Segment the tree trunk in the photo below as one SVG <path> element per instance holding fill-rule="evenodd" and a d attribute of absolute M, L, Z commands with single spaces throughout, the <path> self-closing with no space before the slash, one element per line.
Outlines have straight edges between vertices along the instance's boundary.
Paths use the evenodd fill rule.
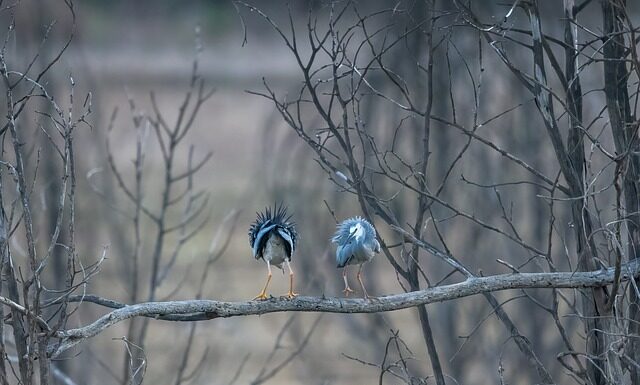
<path fill-rule="evenodd" d="M 603 24 L 606 39 L 603 47 L 604 59 L 604 87 L 608 113 L 614 140 L 620 173 L 622 193 L 624 199 L 622 219 L 627 230 L 627 247 L 628 259 L 632 260 L 638 257 L 640 242 L 640 215 L 639 211 L 640 175 L 640 159 L 636 155 L 640 149 L 640 144 L 638 140 L 638 127 L 631 114 L 629 95 L 627 87 L 629 74 L 626 65 L 628 49 L 624 37 L 626 14 L 626 0 L 602 0 Z M 640 343 L 637 338 L 629 338 L 626 342 L 626 353 L 632 362 L 629 366 L 631 382 L 635 384 L 640 382 L 640 371 L 636 365 L 640 360 Z M 629 336 L 637 336 L 640 332 L 640 315 L 638 301 L 634 286 L 630 284 L 629 291 L 630 301 L 628 331 Z M 638 66 L 638 62 L 631 64 Z"/>

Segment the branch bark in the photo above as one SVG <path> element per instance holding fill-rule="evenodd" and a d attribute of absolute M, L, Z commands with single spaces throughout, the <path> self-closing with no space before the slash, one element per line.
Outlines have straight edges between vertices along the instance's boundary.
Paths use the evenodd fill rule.
<path fill-rule="evenodd" d="M 180 321 L 194 321 L 282 312 L 374 313 L 393 311 L 439 302 L 447 301 L 478 294 L 511 289 L 554 288 L 573 288 L 602 287 L 612 283 L 615 275 L 615 267 L 598 271 L 584 272 L 537 273 L 504 274 L 485 277 L 474 277 L 459 283 L 434 287 L 423 290 L 374 298 L 369 300 L 359 299 L 312 297 L 304 296 L 293 299 L 275 298 L 264 301 L 231 302 L 211 300 L 194 300 L 159 302 L 150 302 L 130 305 L 111 311 L 90 324 L 82 327 L 58 332 L 56 336 L 62 340 L 50 347 L 49 354 L 55 358 L 88 338 L 94 337 L 115 324 L 134 317 L 145 316 L 189 315 L 191 317 L 181 317 Z M 640 262 L 634 262 L 623 265 L 620 279 L 624 281 L 640 276 Z"/>
<path fill-rule="evenodd" d="M 640 148 L 638 137 L 638 123 L 634 114 L 635 110 L 631 107 L 634 96 L 630 95 L 628 88 L 633 88 L 635 80 L 630 80 L 631 71 L 637 70 L 639 64 L 635 48 L 636 44 L 632 26 L 626 10 L 626 0 L 602 0 L 601 5 L 605 38 L 603 38 L 604 69 L 604 88 L 607 110 L 617 157 L 617 169 L 620 174 L 622 184 L 617 184 L 618 195 L 624 194 L 624 204 L 620 205 L 619 197 L 617 206 L 621 223 L 626 229 L 627 256 L 630 261 L 639 258 L 640 238 L 640 202 L 638 198 L 640 191 L 640 160 L 637 155 Z M 640 333 L 640 302 L 634 289 L 635 285 L 629 287 L 629 319 L 627 333 L 632 336 Z M 630 338 L 624 350 L 633 364 L 629 365 L 630 378 L 632 383 L 640 382 L 640 371 L 637 364 L 640 359 L 639 349 L 640 345 L 636 338 Z M 612 374 L 621 378 L 622 366 L 617 359 L 615 369 Z M 614 302 L 618 294 L 614 289 L 610 303 Z M 630 70 L 627 63 L 630 52 L 632 60 Z M 613 354 L 611 360 L 615 359 L 617 355 Z M 618 260 L 623 257 L 618 254 Z"/>

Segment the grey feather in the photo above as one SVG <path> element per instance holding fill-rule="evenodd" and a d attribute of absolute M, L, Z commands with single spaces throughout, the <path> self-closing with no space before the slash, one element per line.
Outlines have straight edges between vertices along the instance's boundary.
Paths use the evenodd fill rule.
<path fill-rule="evenodd" d="M 376 237 L 376 232 L 373 226 L 367 221 L 360 217 L 354 217 L 345 220 L 338 225 L 336 232 L 332 238 L 332 242 L 337 244 L 336 255 L 336 259 L 337 267 L 341 268 L 353 264 L 361 264 L 370 261 L 376 253 L 380 252 L 380 245 Z"/>

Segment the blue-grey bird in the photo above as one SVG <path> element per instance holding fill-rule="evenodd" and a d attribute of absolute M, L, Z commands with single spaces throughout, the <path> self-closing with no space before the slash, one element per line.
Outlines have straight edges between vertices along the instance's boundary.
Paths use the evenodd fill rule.
<path fill-rule="evenodd" d="M 343 277 L 345 285 L 344 293 L 347 297 L 353 290 L 349 287 L 347 279 L 347 265 L 360 265 L 357 275 L 358 280 L 362 288 L 364 297 L 368 299 L 368 295 L 362 281 L 361 276 L 362 265 L 372 259 L 375 254 L 380 252 L 380 244 L 376 238 L 376 232 L 373 226 L 363 218 L 357 216 L 345 220 L 338 225 L 336 232 L 332 238 L 332 242 L 337 244 L 336 256 L 337 268 L 343 268 Z"/>
<path fill-rule="evenodd" d="M 289 270 L 290 282 L 289 290 L 287 295 L 290 299 L 297 295 L 293 290 L 293 272 L 290 264 L 293 253 L 296 247 L 297 237 L 295 225 L 291 220 L 291 216 L 287 212 L 287 208 L 282 205 L 279 206 L 276 204 L 273 209 L 268 207 L 261 213 L 257 213 L 256 221 L 249 227 L 249 239 L 253 252 L 253 256 L 257 259 L 262 259 L 267 263 L 268 275 L 266 283 L 263 289 L 255 299 L 267 299 L 267 289 L 272 276 L 271 265 L 275 265 L 279 268 L 283 269 L 282 264 L 286 264 Z"/>

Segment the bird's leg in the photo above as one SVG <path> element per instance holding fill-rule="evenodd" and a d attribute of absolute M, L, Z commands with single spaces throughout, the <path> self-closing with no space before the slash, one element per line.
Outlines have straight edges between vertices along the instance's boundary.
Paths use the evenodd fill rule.
<path fill-rule="evenodd" d="M 354 291 L 349 287 L 347 279 L 347 269 L 346 265 L 343 269 L 343 279 L 345 284 L 345 288 L 343 291 L 343 292 L 347 298 L 349 295 L 349 293 L 353 293 Z"/>
<path fill-rule="evenodd" d="M 257 297 L 255 297 L 254 300 L 259 300 L 257 299 L 263 300 L 267 299 L 266 291 L 270 282 L 272 275 L 271 269 L 269 261 L 266 261 L 268 270 L 268 274 L 266 283 L 264 287 Z"/>
<path fill-rule="evenodd" d="M 362 265 L 361 263 L 357 274 L 357 278 L 360 284 L 363 291 L 364 298 L 367 299 L 369 298 L 368 295 L 361 278 Z"/>
<path fill-rule="evenodd" d="M 290 265 L 290 263 L 287 259 L 285 262 L 289 270 L 290 286 L 289 290 L 287 294 L 287 297 L 291 299 L 299 295 L 293 291 L 293 280 L 294 274 Z"/>

